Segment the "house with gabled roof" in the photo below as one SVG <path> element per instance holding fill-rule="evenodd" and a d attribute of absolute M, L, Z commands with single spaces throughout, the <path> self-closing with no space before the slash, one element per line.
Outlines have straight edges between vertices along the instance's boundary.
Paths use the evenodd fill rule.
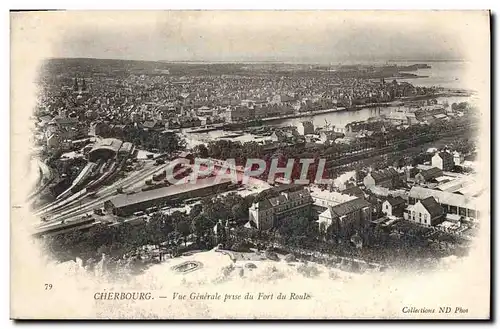
<path fill-rule="evenodd" d="M 389 168 L 383 170 L 373 171 L 367 174 L 363 180 L 363 182 L 366 187 L 377 186 L 381 186 L 389 188 L 395 188 L 400 186 L 402 182 L 402 175 L 397 171 L 393 168 Z"/>
<path fill-rule="evenodd" d="M 406 202 L 403 198 L 399 196 L 395 197 L 389 196 L 382 204 L 382 211 L 385 215 L 390 216 L 402 217 L 403 215 L 406 204 Z"/>
<path fill-rule="evenodd" d="M 424 170 L 422 170 L 418 173 L 415 176 L 415 182 L 420 183 L 418 184 L 433 182 L 437 178 L 442 176 L 443 175 L 442 170 L 436 167 L 432 167 L 432 168 Z"/>
<path fill-rule="evenodd" d="M 448 171 L 452 169 L 453 169 L 454 165 L 455 165 L 454 158 L 452 154 L 448 152 L 438 152 L 432 157 L 431 161 L 433 167 L 436 167 L 444 171 Z"/>
<path fill-rule="evenodd" d="M 249 209 L 249 222 L 255 227 L 260 230 L 267 230 L 282 225 L 286 225 L 289 218 L 302 215 L 305 217 L 310 217 L 313 201 L 310 192 L 302 186 L 290 184 L 292 185 L 284 185 L 273 189 L 275 193 L 279 193 L 279 195 L 258 202 L 254 202 Z"/>
<path fill-rule="evenodd" d="M 430 196 L 434 197 L 437 201 L 447 213 L 456 214 L 475 220 L 480 216 L 479 210 L 481 204 L 477 197 L 468 196 L 450 192 L 436 190 L 419 186 L 413 186 L 409 192 L 408 199 L 410 205 L 416 204 L 420 200 L 422 200 Z"/>
<path fill-rule="evenodd" d="M 444 211 L 441 205 L 437 202 L 435 198 L 431 196 L 426 198 L 418 201 L 415 204 L 408 207 L 408 220 L 426 226 L 434 226 L 442 222 L 444 217 Z"/>
<path fill-rule="evenodd" d="M 357 198 L 344 202 L 334 206 L 330 206 L 319 215 L 319 219 L 317 221 L 320 233 L 327 237 L 334 235 L 346 237 L 350 237 L 361 229 L 363 223 L 371 221 L 372 207 L 369 202 L 361 198 Z"/>

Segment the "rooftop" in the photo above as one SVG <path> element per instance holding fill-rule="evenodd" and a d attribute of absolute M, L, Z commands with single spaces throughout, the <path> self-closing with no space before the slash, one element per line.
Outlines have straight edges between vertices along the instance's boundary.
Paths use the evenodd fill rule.
<path fill-rule="evenodd" d="M 357 186 L 352 186 L 354 187 L 350 187 L 343 190 L 342 193 L 342 194 L 346 195 L 345 194 L 357 197 L 364 197 L 364 192 Z"/>
<path fill-rule="evenodd" d="M 371 206 L 371 204 L 365 200 L 361 198 L 355 198 L 355 199 L 342 203 L 332 207 L 328 207 L 320 216 L 322 217 L 331 218 L 341 217 L 348 214 L 362 209 Z"/>
<path fill-rule="evenodd" d="M 431 167 L 433 168 L 423 170 L 419 173 L 427 180 L 432 179 L 442 176 L 442 170 L 436 167 Z"/>
<path fill-rule="evenodd" d="M 420 202 L 429 213 L 432 219 L 433 218 L 439 216 L 443 213 L 443 209 L 439 203 L 438 203 L 434 197 L 430 196 L 422 200 L 420 200 Z"/>
<path fill-rule="evenodd" d="M 399 196 L 395 197 L 389 196 L 387 199 L 387 200 L 391 206 L 395 206 L 406 203 L 405 202 L 405 200 L 401 197 Z"/>
<path fill-rule="evenodd" d="M 435 198 L 438 203 L 459 207 L 471 209 L 477 209 L 478 205 L 478 201 L 477 198 L 471 197 L 466 196 L 454 193 L 436 190 L 419 186 L 415 186 L 410 189 L 409 197 L 417 199 L 422 200 L 431 196 Z"/>
<path fill-rule="evenodd" d="M 118 139 L 112 138 L 106 138 L 100 140 L 95 143 L 91 151 L 91 152 L 100 149 L 106 149 L 111 150 L 115 152 L 118 152 L 122 144 L 122 141 Z"/>
<path fill-rule="evenodd" d="M 283 185 L 277 188 L 271 189 L 277 192 L 282 193 L 280 195 L 263 200 L 258 203 L 259 209 L 267 209 L 273 207 L 279 206 L 280 204 L 284 204 L 292 201 L 297 200 L 304 198 L 310 198 L 310 194 L 308 190 L 307 190 L 301 185 L 289 184 L 291 185 Z"/>
<path fill-rule="evenodd" d="M 348 194 L 336 192 L 334 191 L 331 192 L 327 190 L 322 190 L 318 188 L 312 188 L 310 189 L 311 193 L 311 196 L 315 199 L 319 199 L 326 200 L 331 202 L 340 203 L 346 202 L 350 200 L 356 199 L 356 197 Z"/>
<path fill-rule="evenodd" d="M 390 168 L 386 169 L 377 171 L 373 171 L 370 173 L 368 174 L 377 182 L 383 181 L 385 180 L 394 178 L 399 176 L 399 173 L 393 168 Z"/>
<path fill-rule="evenodd" d="M 462 189 L 467 186 L 472 184 L 477 186 L 470 178 L 466 177 L 464 178 L 458 178 L 444 183 L 437 186 L 436 189 L 443 191 L 450 192 L 455 192 Z"/>
<path fill-rule="evenodd" d="M 453 155 L 451 153 L 443 151 L 437 153 L 433 156 L 435 157 L 438 156 L 442 158 L 443 159 L 447 158 L 451 160 L 453 160 Z"/>
<path fill-rule="evenodd" d="M 211 177 L 205 179 L 197 180 L 196 184 L 186 183 L 160 188 L 129 195 L 123 194 L 117 196 L 109 200 L 116 208 L 118 208 L 151 200 L 163 198 L 169 196 L 173 196 L 191 191 L 197 190 L 203 188 L 224 184 L 231 182 L 231 179 L 221 179 L 217 177 Z M 220 182 L 214 181 L 218 178 Z"/>

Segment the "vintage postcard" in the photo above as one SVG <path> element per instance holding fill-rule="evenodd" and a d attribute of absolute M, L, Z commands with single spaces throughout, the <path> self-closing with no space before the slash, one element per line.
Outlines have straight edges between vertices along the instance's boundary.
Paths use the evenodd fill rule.
<path fill-rule="evenodd" d="M 75 11 L 11 12 L 11 260 L 11 319 L 490 319 L 490 11 L 195 11 Z"/>

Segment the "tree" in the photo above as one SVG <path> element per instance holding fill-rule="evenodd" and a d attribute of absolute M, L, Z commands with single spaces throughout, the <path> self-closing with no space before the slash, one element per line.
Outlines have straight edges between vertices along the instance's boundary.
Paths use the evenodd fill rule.
<path fill-rule="evenodd" d="M 149 242 L 155 245 L 159 251 L 161 247 L 161 243 L 168 239 L 170 244 L 169 234 L 173 231 L 172 221 L 170 217 L 161 213 L 155 213 L 150 219 L 145 228 L 145 232 Z M 160 261 L 161 259 L 161 253 L 160 255 Z"/>
<path fill-rule="evenodd" d="M 213 227 L 213 224 L 209 217 L 202 213 L 202 214 L 192 218 L 191 225 L 191 229 L 196 236 L 196 240 L 198 244 L 200 243 L 202 239 L 205 241 L 207 236 L 210 232 L 210 231 Z"/>
<path fill-rule="evenodd" d="M 305 216 L 294 216 L 287 221 L 282 224 L 278 229 L 278 233 L 287 241 L 293 241 L 297 242 L 305 238 L 309 238 L 318 237 L 319 231 L 317 224 L 309 218 Z"/>
<path fill-rule="evenodd" d="M 175 223 L 175 230 L 182 236 L 184 241 L 184 245 L 186 245 L 187 241 L 187 237 L 191 234 L 191 228 L 190 223 L 186 220 L 181 220 Z"/>
<path fill-rule="evenodd" d="M 200 214 L 202 213 L 203 209 L 202 205 L 198 203 L 191 208 L 191 209 L 190 213 L 191 217 L 196 217 Z"/>
<path fill-rule="evenodd" d="M 242 204 L 234 204 L 231 209 L 232 218 L 235 220 L 236 220 L 240 219 L 244 217 L 246 212 L 247 212 L 248 208 L 244 209 Z"/>
<path fill-rule="evenodd" d="M 203 144 L 199 144 L 194 147 L 194 153 L 198 156 L 202 158 L 208 158 L 209 156 L 209 152 L 207 147 Z"/>

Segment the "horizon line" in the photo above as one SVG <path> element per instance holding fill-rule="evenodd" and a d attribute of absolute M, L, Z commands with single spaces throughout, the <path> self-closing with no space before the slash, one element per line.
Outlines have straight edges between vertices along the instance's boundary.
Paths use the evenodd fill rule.
<path fill-rule="evenodd" d="M 147 59 L 128 59 L 112 58 L 90 57 L 48 57 L 43 60 L 66 60 L 70 59 L 79 60 L 108 60 L 136 62 L 167 63 L 188 63 L 217 64 L 281 64 L 324 65 L 341 64 L 345 63 L 356 64 L 400 62 L 467 62 L 466 59 L 451 58 L 447 59 L 418 59 L 412 58 L 406 59 L 402 58 L 398 59 L 388 59 L 366 60 L 361 59 L 352 61 L 348 59 L 343 60 L 321 61 L 306 61 L 284 60 L 268 60 L 260 59 L 252 60 L 250 59 L 246 60 L 242 59 L 238 60 L 202 60 L 204 59 L 196 60 L 183 60 L 179 59 L 175 60 L 171 60 L 161 59 L 157 60 Z"/>

